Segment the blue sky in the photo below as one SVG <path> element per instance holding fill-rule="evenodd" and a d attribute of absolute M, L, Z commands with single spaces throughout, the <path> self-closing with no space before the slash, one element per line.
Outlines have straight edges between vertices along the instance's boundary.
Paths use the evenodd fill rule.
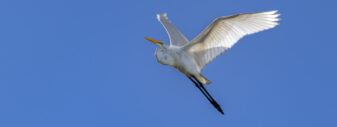
<path fill-rule="evenodd" d="M 132 1 L 126 0 L 120 1 L 56 0 L 52 1 L 36 0 L 1 0 L 0 8 L 0 127 L 103 127 L 136 126 L 159 127 L 185 126 L 255 127 L 337 127 L 337 70 L 336 15 L 336 2 L 324 0 L 320 1 L 266 0 L 214 0 L 187 1 L 175 0 Z M 245 37 L 226 53 L 208 65 L 202 74 L 214 83 L 206 87 L 226 112 L 224 116 L 217 112 L 212 106 L 184 75 L 170 67 L 158 64 L 153 55 L 156 47 L 142 38 L 146 36 L 169 43 L 167 34 L 156 18 L 157 13 L 166 12 L 173 23 L 190 40 L 196 36 L 216 17 L 239 13 L 268 11 L 278 9 L 282 19 L 276 28 Z"/>

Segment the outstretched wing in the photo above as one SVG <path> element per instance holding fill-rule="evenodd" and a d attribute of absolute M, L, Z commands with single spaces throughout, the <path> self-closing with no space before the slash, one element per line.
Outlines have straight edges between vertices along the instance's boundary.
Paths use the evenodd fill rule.
<path fill-rule="evenodd" d="M 186 51 L 187 51 L 193 55 L 195 59 L 201 70 L 210 62 L 233 46 L 239 39 L 246 35 L 254 33 L 274 27 L 279 24 L 275 21 L 279 21 L 277 11 L 270 11 L 268 12 L 253 13 L 239 14 L 230 16 L 226 16 L 215 19 L 208 27 L 193 40 L 189 44 L 184 47 Z"/>
<path fill-rule="evenodd" d="M 157 19 L 159 20 L 166 30 L 169 36 L 170 40 L 171 47 L 172 46 L 177 46 L 181 47 L 188 43 L 189 42 L 185 36 L 169 21 L 166 13 L 162 13 L 157 15 Z"/>

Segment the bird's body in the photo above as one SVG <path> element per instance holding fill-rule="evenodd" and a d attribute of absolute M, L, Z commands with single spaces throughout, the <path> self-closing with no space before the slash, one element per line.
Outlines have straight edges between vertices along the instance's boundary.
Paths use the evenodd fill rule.
<path fill-rule="evenodd" d="M 277 24 L 279 14 L 276 14 L 277 11 L 271 11 L 267 12 L 239 14 L 231 16 L 226 16 L 215 19 L 201 34 L 191 41 L 188 41 L 184 35 L 170 23 L 165 13 L 157 15 L 158 20 L 162 23 L 170 37 L 170 41 L 171 45 L 168 45 L 162 42 L 154 40 L 149 38 L 144 38 L 160 46 L 156 49 L 155 55 L 158 62 L 162 64 L 171 66 L 175 68 L 186 75 L 201 91 L 213 105 L 216 108 L 223 114 L 223 112 L 220 106 L 211 96 L 204 87 L 203 85 L 212 83 L 207 79 L 201 75 L 203 68 L 210 62 L 233 46 L 239 39 L 246 35 L 250 34 L 275 27 L 278 23 Z"/>
<path fill-rule="evenodd" d="M 198 65 L 193 56 L 193 55 L 188 52 L 187 52 L 180 47 L 170 47 L 166 45 L 165 46 L 167 47 L 159 48 L 157 49 L 155 53 L 156 58 L 158 62 L 164 65 L 168 65 L 173 67 L 175 68 L 189 77 L 194 76 L 200 81 L 204 84 L 210 84 L 210 81 L 209 81 L 201 75 L 201 69 Z"/>

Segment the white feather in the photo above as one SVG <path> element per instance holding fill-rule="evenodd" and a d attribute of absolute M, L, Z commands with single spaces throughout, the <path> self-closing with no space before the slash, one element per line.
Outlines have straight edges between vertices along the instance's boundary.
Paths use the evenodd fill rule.
<path fill-rule="evenodd" d="M 279 23 L 275 22 L 280 20 L 277 17 L 281 14 L 276 14 L 277 11 L 271 11 L 267 12 L 253 13 L 239 14 L 230 16 L 226 16 L 215 19 L 207 28 L 188 44 L 183 49 L 193 55 L 196 62 L 201 70 L 210 62 L 233 46 L 237 41 L 246 35 L 254 33 L 275 27 Z"/>
<path fill-rule="evenodd" d="M 163 14 L 158 14 L 157 17 L 158 21 L 160 21 L 162 25 L 163 25 L 167 32 L 169 36 L 170 40 L 171 47 L 172 46 L 176 46 L 180 47 L 185 45 L 189 42 L 185 36 L 169 21 L 166 13 L 161 13 Z"/>

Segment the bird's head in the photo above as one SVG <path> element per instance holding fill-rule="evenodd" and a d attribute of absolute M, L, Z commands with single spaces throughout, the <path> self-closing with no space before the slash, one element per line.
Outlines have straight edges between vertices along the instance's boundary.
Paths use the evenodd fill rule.
<path fill-rule="evenodd" d="M 174 58 L 173 58 L 169 49 L 169 47 L 166 43 L 152 39 L 145 37 L 143 37 L 147 40 L 159 46 L 160 47 L 156 49 L 155 55 L 157 59 L 158 62 L 164 65 L 169 65 L 173 66 L 174 64 Z"/>
<path fill-rule="evenodd" d="M 144 36 L 145 39 L 157 45 L 161 48 L 166 48 L 167 44 L 163 42 L 152 39 L 145 37 Z"/>

